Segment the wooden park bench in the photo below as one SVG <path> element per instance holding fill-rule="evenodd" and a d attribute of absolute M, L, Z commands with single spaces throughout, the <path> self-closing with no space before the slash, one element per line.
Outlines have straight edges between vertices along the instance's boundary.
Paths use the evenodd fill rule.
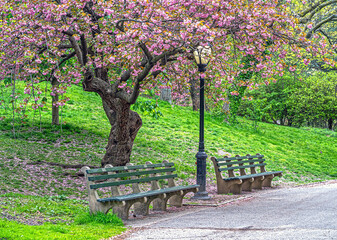
<path fill-rule="evenodd" d="M 282 176 L 282 171 L 267 172 L 265 169 L 266 164 L 265 162 L 264 155 L 257 154 L 253 156 L 248 154 L 245 156 L 241 156 L 237 155 L 234 157 L 226 157 L 218 159 L 214 157 L 210 158 L 213 162 L 215 170 L 217 185 L 217 192 L 220 194 L 225 193 L 229 193 L 240 194 L 242 190 L 249 191 L 253 189 L 262 189 L 262 187 L 271 187 L 271 182 L 275 176 Z M 250 169 L 248 174 L 246 170 Z"/>
<path fill-rule="evenodd" d="M 134 214 L 145 215 L 149 214 L 149 207 L 152 202 L 153 210 L 166 211 L 168 200 L 170 205 L 174 206 L 181 207 L 183 198 L 188 192 L 196 192 L 200 185 L 176 186 L 174 179 L 176 177 L 174 163 L 164 162 L 156 165 L 148 162 L 144 165 L 131 165 L 114 167 L 110 165 L 105 166 L 105 168 L 91 169 L 88 166 L 81 169 L 85 176 L 87 183 L 87 187 L 89 194 L 89 207 L 91 213 L 100 212 L 107 213 L 110 209 L 122 219 L 128 219 L 130 206 L 134 205 Z"/>

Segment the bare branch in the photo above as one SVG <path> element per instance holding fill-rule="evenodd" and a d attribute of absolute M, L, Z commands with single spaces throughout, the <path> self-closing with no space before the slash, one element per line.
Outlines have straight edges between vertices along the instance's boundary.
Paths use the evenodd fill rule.
<path fill-rule="evenodd" d="M 81 42 L 82 50 L 83 63 L 85 66 L 88 61 L 88 56 L 87 58 L 88 51 L 86 39 L 85 40 L 84 34 L 81 34 L 80 38 Z"/>
<path fill-rule="evenodd" d="M 335 18 L 337 18 L 337 15 L 332 15 L 330 16 L 324 20 L 323 20 L 315 25 L 311 30 L 307 33 L 306 38 L 310 38 L 311 37 L 313 32 L 314 32 L 318 29 L 323 25 L 328 22 L 332 21 Z"/>
<path fill-rule="evenodd" d="M 320 1 L 315 4 L 316 5 L 311 6 L 303 11 L 304 12 L 299 13 L 300 17 L 304 17 L 306 15 L 310 12 L 314 10 L 321 4 L 325 2 L 327 0 L 320 0 Z"/>
<path fill-rule="evenodd" d="M 54 73 L 56 69 L 57 69 L 64 63 L 68 60 L 75 56 L 77 54 L 74 52 L 76 51 L 72 52 L 64 57 L 56 66 L 55 64 L 55 67 L 51 70 L 49 78 L 47 79 L 46 80 L 50 81 L 53 76 Z"/>
<path fill-rule="evenodd" d="M 84 66 L 83 57 L 82 52 L 77 42 L 73 36 L 70 36 L 69 39 L 72 45 L 75 50 L 76 55 L 80 64 L 83 66 Z"/>
<path fill-rule="evenodd" d="M 141 42 L 138 44 L 139 46 L 143 51 L 143 52 L 147 58 L 148 62 L 151 62 L 153 58 L 150 52 L 146 46 L 145 43 Z"/>

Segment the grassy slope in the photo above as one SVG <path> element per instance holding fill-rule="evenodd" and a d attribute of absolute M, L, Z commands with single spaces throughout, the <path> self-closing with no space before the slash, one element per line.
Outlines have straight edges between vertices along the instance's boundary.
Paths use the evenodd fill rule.
<path fill-rule="evenodd" d="M 206 153 L 210 156 L 216 156 L 219 150 L 239 155 L 261 153 L 266 156 L 269 170 L 284 170 L 286 181 L 306 181 L 330 179 L 337 176 L 337 137 L 336 133 L 317 129 L 300 129 L 261 123 L 256 131 L 252 126 L 250 121 L 244 120 L 237 126 L 231 126 L 211 116 L 206 113 L 205 134 Z M 62 134 L 59 127 L 50 127 L 49 123 L 51 115 L 48 110 L 42 112 L 42 131 L 39 130 L 38 114 L 36 114 L 34 122 L 30 121 L 16 134 L 17 140 L 13 139 L 9 120 L 2 121 L 0 126 L 4 131 L 0 132 L 0 139 L 2 147 L 0 151 L 0 157 L 8 159 L 34 161 L 44 160 L 48 161 L 73 164 L 78 163 L 84 163 L 97 166 L 103 154 L 109 132 L 109 125 L 102 109 L 99 97 L 92 93 L 83 92 L 80 88 L 73 88 L 70 94 L 71 99 L 70 104 L 62 108 L 62 121 L 66 122 L 62 127 Z M 138 134 L 134 145 L 131 162 L 136 163 L 143 163 L 147 161 L 157 162 L 167 160 L 175 162 L 182 178 L 186 178 L 195 173 L 195 156 L 198 144 L 198 114 L 185 107 L 172 106 L 165 102 L 160 102 L 160 111 L 165 115 L 157 120 L 147 116 L 142 116 L 143 125 Z M 208 163 L 208 171 L 211 176 L 213 169 L 209 160 Z M 27 115 L 33 115 L 32 111 Z"/>
<path fill-rule="evenodd" d="M 30 165 L 31 162 L 44 161 L 74 164 L 80 164 L 99 165 L 110 129 L 98 96 L 92 93 L 83 92 L 80 88 L 74 88 L 67 94 L 72 100 L 62 109 L 62 131 L 59 127 L 51 127 L 49 123 L 51 116 L 50 108 L 41 112 L 42 119 L 41 132 L 38 111 L 32 121 L 34 114 L 32 110 L 27 113 L 30 117 L 26 125 L 19 129 L 16 125 L 16 139 L 13 138 L 11 122 L 7 119 L 0 122 L 0 193 L 17 192 L 27 195 L 35 195 L 64 196 L 77 199 L 85 199 L 86 193 L 82 178 L 70 176 L 79 169 L 64 169 L 43 164 L 35 165 Z M 242 119 L 240 124 L 236 126 L 227 125 L 220 120 L 206 114 L 205 131 L 205 143 L 208 156 L 216 156 L 219 150 L 241 155 L 259 153 L 265 154 L 267 161 L 267 170 L 284 170 L 284 177 L 281 181 L 302 183 L 337 178 L 337 134 L 329 131 L 316 129 L 299 129 L 260 123 L 256 131 L 252 126 L 250 121 Z M 131 161 L 136 164 L 151 161 L 155 163 L 165 160 L 175 162 L 180 178 L 190 182 L 194 181 L 195 175 L 195 156 L 198 144 L 198 113 L 184 107 L 172 106 L 164 102 L 160 102 L 160 110 L 165 116 L 157 120 L 147 116 L 143 116 L 143 125 L 138 134 L 135 142 Z M 214 186 L 214 170 L 209 160 L 207 164 L 209 186 Z M 7 195 L 0 195 L 0 204 L 8 212 Z M 6 114 L 7 116 L 11 113 L 7 104 L 6 109 L 0 107 L 0 116 Z M 6 225 L 0 222 L 0 227 Z"/>
<path fill-rule="evenodd" d="M 288 181 L 304 182 L 321 179 L 328 179 L 332 177 L 337 177 L 337 134 L 325 130 L 305 129 L 299 129 L 263 123 L 259 123 L 259 129 L 256 131 L 250 126 L 251 122 L 242 120 L 240 126 L 230 126 L 208 115 L 206 115 L 205 132 L 205 143 L 206 151 L 209 156 L 217 156 L 217 151 L 222 150 L 230 153 L 233 155 L 238 154 L 242 155 L 260 153 L 265 155 L 268 163 L 267 169 L 272 170 L 282 170 L 285 172 L 284 179 Z M 193 112 L 189 108 L 177 107 L 172 108 L 167 104 L 161 104 L 165 106 L 162 110 L 164 117 L 157 121 L 147 118 L 144 121 L 144 126 L 141 130 L 137 139 L 134 153 L 135 159 L 146 159 L 150 157 L 157 160 L 160 156 L 179 163 L 181 171 L 186 171 L 190 173 L 194 173 L 194 166 L 198 137 L 198 114 Z M 208 169 L 209 173 L 213 173 L 213 168 L 208 160 Z"/>

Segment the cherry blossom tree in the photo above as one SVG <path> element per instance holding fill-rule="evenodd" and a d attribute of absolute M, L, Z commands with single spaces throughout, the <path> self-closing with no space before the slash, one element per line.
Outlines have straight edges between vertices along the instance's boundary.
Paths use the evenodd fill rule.
<path fill-rule="evenodd" d="M 297 6 L 300 10 L 297 11 L 299 16 L 299 22 L 305 26 L 306 38 L 311 39 L 316 42 L 321 46 L 322 50 L 327 49 L 333 49 L 334 53 L 329 60 L 321 61 L 323 60 L 317 59 L 311 62 L 311 67 L 317 70 L 325 72 L 333 71 L 337 71 L 337 67 L 335 65 L 333 60 L 334 56 L 337 52 L 337 34 L 336 27 L 337 17 L 336 0 L 311 0 L 307 1 L 304 1 L 297 3 Z M 325 55 L 326 50 L 321 54 Z"/>
<path fill-rule="evenodd" d="M 44 106 L 41 95 L 44 90 L 39 87 L 38 82 L 47 81 L 51 83 L 51 95 L 56 96 L 65 92 L 73 84 L 81 84 L 84 91 L 98 93 L 102 100 L 102 104 L 111 125 L 111 130 L 105 154 L 101 164 L 125 165 L 129 161 L 133 143 L 142 122 L 140 116 L 129 107 L 136 102 L 141 90 L 156 88 L 161 85 L 171 85 L 173 89 L 189 89 L 190 78 L 198 78 L 197 69 L 193 62 L 193 50 L 199 46 L 212 46 L 213 52 L 211 65 L 207 71 L 207 86 L 213 90 L 213 101 L 221 101 L 228 86 L 237 78 L 237 85 L 250 87 L 257 83 L 241 76 L 251 72 L 257 72 L 264 83 L 272 81 L 275 74 L 282 74 L 283 69 L 288 67 L 283 60 L 289 51 L 299 53 L 298 43 L 306 45 L 306 38 L 298 38 L 296 21 L 288 15 L 283 5 L 274 0 L 258 0 L 254 1 L 238 0 L 108 0 L 3 0 L 0 4 L 1 19 L 0 26 L 0 82 L 11 77 L 13 81 L 25 81 L 27 98 L 23 100 L 22 105 L 28 104 L 28 95 L 34 94 L 32 107 L 36 108 Z M 60 101 L 55 97 L 54 106 L 63 106 L 65 101 Z M 244 64 L 240 61 L 246 56 L 250 56 L 251 61 Z"/>

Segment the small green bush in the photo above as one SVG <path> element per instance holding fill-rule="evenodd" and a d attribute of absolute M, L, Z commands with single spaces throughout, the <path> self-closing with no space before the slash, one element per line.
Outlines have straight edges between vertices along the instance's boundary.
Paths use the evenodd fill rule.
<path fill-rule="evenodd" d="M 74 222 L 77 224 L 81 225 L 84 224 L 96 223 L 101 224 L 108 224 L 112 226 L 124 226 L 124 225 L 121 219 L 119 218 L 114 214 L 109 213 L 105 214 L 100 212 L 93 214 L 92 214 L 88 212 L 78 215 Z"/>

